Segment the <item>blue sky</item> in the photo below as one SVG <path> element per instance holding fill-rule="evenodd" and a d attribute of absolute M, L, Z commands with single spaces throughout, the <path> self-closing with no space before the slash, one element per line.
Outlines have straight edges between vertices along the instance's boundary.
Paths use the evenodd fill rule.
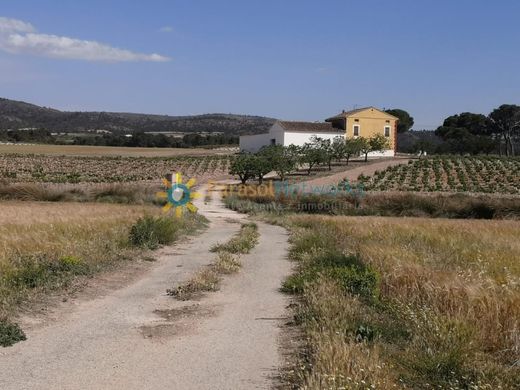
<path fill-rule="evenodd" d="M 17 0 L 3 3 L 0 12 L 0 96 L 68 110 L 124 111 L 180 115 L 216 112 L 264 115 L 289 120 L 321 120 L 341 110 L 365 105 L 407 109 L 415 118 L 415 128 L 436 128 L 446 116 L 463 111 L 487 113 L 502 103 L 520 103 L 520 32 L 518 25 L 520 1 L 422 0 L 362 1 L 338 0 L 266 0 L 100 1 Z"/>

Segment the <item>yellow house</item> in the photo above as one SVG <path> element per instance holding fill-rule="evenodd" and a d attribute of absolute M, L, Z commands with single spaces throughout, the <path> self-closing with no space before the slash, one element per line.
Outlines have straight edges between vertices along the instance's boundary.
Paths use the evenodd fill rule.
<path fill-rule="evenodd" d="M 370 138 L 377 134 L 385 135 L 389 142 L 389 149 L 381 153 L 385 156 L 394 156 L 397 145 L 396 143 L 398 118 L 374 107 L 366 107 L 348 111 L 344 111 L 339 114 L 325 120 L 330 123 L 335 128 L 345 130 L 345 138 L 360 137 Z"/>

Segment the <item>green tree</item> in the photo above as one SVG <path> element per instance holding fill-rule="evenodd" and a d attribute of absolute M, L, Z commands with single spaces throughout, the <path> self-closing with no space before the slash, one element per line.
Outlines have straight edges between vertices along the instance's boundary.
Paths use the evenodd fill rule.
<path fill-rule="evenodd" d="M 271 170 L 274 170 L 283 182 L 288 174 L 296 169 L 299 153 L 299 147 L 292 145 L 287 147 L 280 145 L 270 145 L 262 148 L 259 153 L 262 155 L 264 159 L 268 160 Z"/>
<path fill-rule="evenodd" d="M 255 176 L 258 180 L 258 183 L 261 184 L 263 183 L 264 176 L 273 170 L 273 166 L 272 161 L 269 155 L 261 151 L 254 156 L 253 161 L 253 167 L 254 165 L 253 171 Z"/>
<path fill-rule="evenodd" d="M 333 142 L 329 139 L 325 139 L 318 137 L 316 137 L 314 141 L 316 145 L 316 147 L 322 150 L 323 156 L 323 160 L 327 165 L 329 170 L 331 170 L 332 161 L 335 157 L 335 150 L 333 146 Z"/>
<path fill-rule="evenodd" d="M 362 137 L 358 137 L 356 140 L 358 144 L 359 150 L 360 153 L 364 155 L 364 161 L 367 162 L 368 158 L 368 153 L 371 152 L 371 148 L 370 144 L 369 139 Z"/>
<path fill-rule="evenodd" d="M 376 135 L 372 137 L 369 139 L 370 151 L 373 152 L 383 152 L 389 148 L 389 143 L 388 138 L 381 134 L 376 134 Z"/>
<path fill-rule="evenodd" d="M 385 110 L 385 112 L 398 118 L 397 132 L 399 133 L 403 133 L 411 129 L 414 123 L 414 119 L 407 111 L 400 109 L 388 109 L 390 110 Z"/>
<path fill-rule="evenodd" d="M 430 140 L 422 139 L 418 139 L 413 145 L 413 152 L 419 154 L 419 157 L 421 157 L 425 154 L 430 154 L 434 149 L 434 147 Z"/>
<path fill-rule="evenodd" d="M 312 137 L 310 143 L 305 143 L 301 148 L 301 162 L 307 165 L 307 173 L 309 176 L 313 167 L 320 164 L 326 162 L 327 156 L 325 150 L 322 148 L 318 137 Z"/>
<path fill-rule="evenodd" d="M 505 145 L 506 156 L 515 156 L 514 138 L 520 134 L 520 106 L 516 105 L 509 105 L 505 104 L 490 112 L 489 118 L 492 123 L 492 132 L 503 138 Z"/>
<path fill-rule="evenodd" d="M 254 178 L 256 174 L 258 167 L 258 159 L 254 154 L 245 153 L 237 156 L 233 161 L 228 172 L 232 175 L 238 175 L 243 185 L 250 179 Z"/>
<path fill-rule="evenodd" d="M 346 156 L 346 140 L 343 136 L 338 136 L 333 139 L 333 140 L 331 145 L 333 158 L 338 162 L 341 162 Z"/>
<path fill-rule="evenodd" d="M 364 145 L 364 138 L 360 137 L 361 138 L 349 138 L 345 140 L 345 152 L 346 164 L 347 166 L 351 157 L 352 156 L 356 156 L 360 154 Z"/>
<path fill-rule="evenodd" d="M 467 133 L 455 129 L 464 129 L 470 134 L 482 136 L 491 134 L 492 124 L 490 119 L 484 115 L 467 112 L 450 116 L 444 120 L 443 125 L 436 129 L 435 134 L 441 137 L 445 140 L 459 138 Z"/>
<path fill-rule="evenodd" d="M 484 153 L 489 153 L 491 147 L 496 148 L 496 143 L 493 137 L 493 124 L 492 120 L 484 115 L 467 112 L 450 116 L 444 120 L 443 125 L 439 127 L 435 130 L 435 134 L 445 140 L 444 144 L 438 146 L 437 152 L 444 153 L 458 153 L 462 154 L 469 153 L 473 154 Z"/>

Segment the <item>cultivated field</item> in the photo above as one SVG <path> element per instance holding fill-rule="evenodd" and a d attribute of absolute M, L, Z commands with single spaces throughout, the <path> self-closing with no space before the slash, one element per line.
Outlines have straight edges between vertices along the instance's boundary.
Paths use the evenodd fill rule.
<path fill-rule="evenodd" d="M 373 217 L 330 217 L 293 215 L 284 221 L 293 230 L 291 256 L 297 263 L 297 273 L 285 282 L 284 290 L 301 293 L 302 300 L 296 309 L 296 322 L 304 329 L 304 360 L 297 362 L 297 369 L 288 371 L 288 379 L 299 388 L 314 389 L 388 389 L 392 388 L 515 389 L 520 379 L 520 288 L 520 243 L 520 223 L 516 221 L 499 221 L 404 219 Z"/>
<path fill-rule="evenodd" d="M 407 165 L 394 166 L 377 173 L 366 181 L 366 189 L 376 191 L 417 191 L 434 192 L 438 191 L 447 192 L 497 193 L 506 194 L 520 194 L 520 158 L 480 157 L 450 157 L 436 157 L 412 161 Z"/>
<path fill-rule="evenodd" d="M 227 177 L 228 169 L 232 156 L 182 156 L 166 158 L 160 157 L 150 158 L 128 157 L 86 157 L 4 154 L 0 154 L 0 177 L 13 182 L 68 183 L 110 183 L 158 180 L 168 173 L 179 172 L 186 176 L 197 178 L 199 182 L 209 179 Z"/>
<path fill-rule="evenodd" d="M 94 146 L 72 145 L 20 144 L 0 144 L 0 154 L 39 154 L 59 156 L 108 156 L 115 157 L 119 156 L 128 157 L 162 157 L 185 156 L 199 156 L 228 154 L 233 152 L 234 148 L 220 148 L 216 149 L 194 148 L 158 148 L 126 147 Z"/>

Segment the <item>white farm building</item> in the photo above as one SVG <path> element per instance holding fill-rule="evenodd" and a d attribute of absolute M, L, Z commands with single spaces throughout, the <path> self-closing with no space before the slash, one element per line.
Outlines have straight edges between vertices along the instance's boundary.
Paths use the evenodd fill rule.
<path fill-rule="evenodd" d="M 342 112 L 321 122 L 276 121 L 267 133 L 254 135 L 240 135 L 240 151 L 256 153 L 261 147 L 269 145 L 281 145 L 285 146 L 294 145 L 301 146 L 309 142 L 314 135 L 324 139 L 333 139 L 339 136 L 347 138 L 353 138 L 362 137 L 369 138 L 379 134 L 387 138 L 389 149 L 379 152 L 372 152 L 368 155 L 372 157 L 394 156 L 397 144 L 397 130 L 398 118 L 372 106 Z"/>
<path fill-rule="evenodd" d="M 262 147 L 268 145 L 282 145 L 286 146 L 293 145 L 302 146 L 309 141 L 314 135 L 324 139 L 333 139 L 339 136 L 344 136 L 344 130 L 333 128 L 330 123 L 322 123 L 287 121 L 278 121 L 273 124 L 268 133 L 253 135 L 244 135 L 240 136 L 239 146 L 241 151 L 249 152 L 253 153 L 258 151 Z"/>

